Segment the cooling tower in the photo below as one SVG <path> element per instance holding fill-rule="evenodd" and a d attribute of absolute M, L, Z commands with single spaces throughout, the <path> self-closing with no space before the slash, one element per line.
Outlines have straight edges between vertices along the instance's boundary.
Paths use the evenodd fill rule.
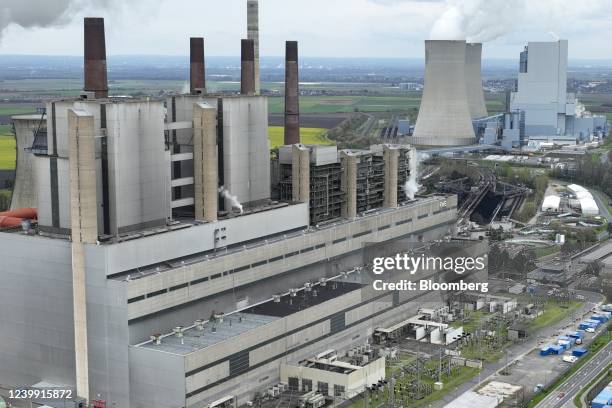
<path fill-rule="evenodd" d="M 482 43 L 466 43 L 466 64 L 465 68 L 466 72 L 466 83 L 468 100 L 471 117 L 472 119 L 485 117 L 488 116 L 485 102 L 482 84 L 481 67 Z"/>
<path fill-rule="evenodd" d="M 105 43 L 104 18 L 84 18 L 84 91 L 94 92 L 96 98 L 104 98 L 108 97 L 107 69 Z"/>
<path fill-rule="evenodd" d="M 415 127 L 412 143 L 416 145 L 437 146 L 454 146 L 469 145 L 475 143 L 475 135 L 472 125 L 467 94 L 465 74 L 466 52 L 466 41 L 427 40 L 425 44 L 425 75 L 424 90 L 421 102 L 419 113 Z"/>

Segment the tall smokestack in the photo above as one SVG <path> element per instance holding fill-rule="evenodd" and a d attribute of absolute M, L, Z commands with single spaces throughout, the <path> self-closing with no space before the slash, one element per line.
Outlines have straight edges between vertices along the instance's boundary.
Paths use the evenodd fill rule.
<path fill-rule="evenodd" d="M 285 104 L 284 127 L 284 144 L 287 145 L 300 143 L 299 107 L 299 87 L 298 64 L 298 43 L 295 41 L 286 41 L 286 47 L 285 70 Z"/>
<path fill-rule="evenodd" d="M 246 95 L 255 95 L 255 83 L 254 60 L 254 41 L 247 39 L 241 39 L 241 94 Z"/>
<path fill-rule="evenodd" d="M 84 91 L 95 93 L 95 98 L 104 98 L 108 97 L 107 69 L 105 43 L 104 18 L 84 18 Z"/>
<path fill-rule="evenodd" d="M 198 90 L 205 90 L 205 74 L 204 51 L 204 39 L 200 37 L 192 37 L 190 40 L 190 93 L 194 95 L 199 93 Z"/>
<path fill-rule="evenodd" d="M 425 72 L 424 89 L 412 141 L 414 145 L 441 146 L 454 146 L 469 145 L 475 143 L 475 136 L 472 124 L 467 94 L 465 66 L 466 62 L 466 41 L 427 40 L 425 44 Z"/>
<path fill-rule="evenodd" d="M 255 94 L 260 95 L 260 75 L 259 52 L 259 39 L 258 8 L 258 0 L 247 0 L 247 38 L 254 41 L 254 68 Z"/>
<path fill-rule="evenodd" d="M 466 43 L 466 83 L 469 107 L 472 119 L 485 117 L 488 116 L 484 96 L 482 84 L 481 64 L 482 48 L 482 43 Z"/>

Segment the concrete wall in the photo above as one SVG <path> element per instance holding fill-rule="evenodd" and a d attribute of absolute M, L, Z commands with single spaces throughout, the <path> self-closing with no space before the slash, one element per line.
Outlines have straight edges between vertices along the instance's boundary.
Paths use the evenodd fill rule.
<path fill-rule="evenodd" d="M 317 262 L 327 260 L 360 249 L 365 242 L 381 242 L 453 221 L 456 216 L 456 196 L 434 198 L 418 202 L 381 215 L 368 216 L 330 228 L 317 230 L 305 235 L 299 235 L 235 253 L 211 258 L 206 262 L 201 262 L 131 280 L 128 286 L 128 298 L 132 299 L 205 277 L 211 277 L 207 281 L 177 290 L 171 291 L 129 303 L 129 319 L 136 319 L 164 309 L 186 303 L 227 290 L 245 285 Z M 143 241 L 148 243 L 145 251 L 154 253 L 157 247 L 161 248 L 171 244 L 172 235 L 162 234 Z M 130 254 L 129 261 L 137 260 L 139 251 L 122 252 L 126 255 Z M 294 257 L 288 255 L 309 247 L 308 252 Z M 133 245 L 144 245 L 136 240 L 124 243 L 124 248 Z M 448 211 L 440 212 L 442 202 L 446 202 Z M 110 255 L 109 259 L 117 260 L 120 251 L 115 251 L 117 256 Z M 175 232 L 177 237 L 189 230 Z M 242 268 L 236 273 L 227 273 L 238 268 Z M 154 238 L 159 245 L 151 245 Z M 210 279 L 214 275 L 220 275 L 215 279 Z M 394 224 L 394 228 L 384 228 Z M 109 250 L 114 250 L 114 246 L 109 246 Z"/>
<path fill-rule="evenodd" d="M 169 204 L 167 196 L 170 181 L 167 170 L 170 166 L 169 157 L 165 152 L 164 135 L 164 108 L 162 102 L 140 101 L 105 102 L 108 149 L 110 225 L 112 233 L 129 231 L 138 227 L 165 224 Z M 47 111 L 51 112 L 47 117 L 49 155 L 57 154 L 57 158 L 35 157 L 36 165 L 39 201 L 40 225 L 47 227 L 52 225 L 52 188 L 53 182 L 50 170 L 51 161 L 57 160 L 58 171 L 59 223 L 58 228 L 70 229 L 69 210 L 66 206 L 68 202 L 67 174 L 68 144 L 68 109 L 78 109 L 86 112 L 93 116 L 95 136 L 98 140 L 96 144 L 96 158 L 99 162 L 101 151 L 99 139 L 103 133 L 101 129 L 101 101 L 67 100 L 47 103 Z M 97 172 L 98 229 L 102 232 L 103 212 L 101 163 L 96 163 Z"/>
<path fill-rule="evenodd" d="M 468 145 L 474 143 L 475 137 L 472 125 L 467 92 L 465 71 L 466 59 L 466 41 L 440 41 L 430 40 L 425 42 L 425 78 L 423 95 L 415 127 L 413 138 L 413 143 L 419 145 L 445 146 Z"/>
<path fill-rule="evenodd" d="M 243 203 L 255 202 L 270 199 L 270 177 L 268 129 L 268 113 L 267 98 L 260 96 L 223 97 L 223 151 L 224 173 L 224 186 Z M 230 208 L 230 203 L 226 201 L 226 208 Z"/>
<path fill-rule="evenodd" d="M 164 108 L 161 102 L 134 102 L 132 103 L 114 103 L 106 105 L 106 119 L 108 146 L 110 202 L 111 208 L 111 231 L 115 233 L 136 228 L 143 225 L 165 225 L 167 212 L 166 191 L 170 188 L 166 170 L 170 163 L 166 161 L 164 138 Z"/>
<path fill-rule="evenodd" d="M 4 261 L 0 265 L 0 318 L 0 383 L 27 386 L 42 381 L 69 387 L 75 387 L 74 327 L 73 318 L 71 257 L 70 241 L 17 234 L 0 233 L 0 255 Z M 87 284 L 87 306 L 90 391 L 93 396 L 99 395 L 108 402 L 108 406 L 129 407 L 129 397 L 127 304 L 125 285 L 120 282 L 106 281 L 104 274 L 105 258 L 86 254 Z"/>
<path fill-rule="evenodd" d="M 527 72 L 519 72 L 518 77 L 518 92 L 512 93 L 511 110 L 525 110 L 525 132 L 527 136 L 565 134 L 565 114 L 574 115 L 573 110 L 567 111 L 568 96 L 567 91 L 567 74 L 568 44 L 567 40 L 561 40 L 554 42 L 528 42 L 528 49 Z"/>

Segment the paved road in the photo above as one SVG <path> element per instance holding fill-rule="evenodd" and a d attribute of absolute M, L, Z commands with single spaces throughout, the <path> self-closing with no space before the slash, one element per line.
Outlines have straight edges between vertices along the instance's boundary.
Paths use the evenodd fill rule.
<path fill-rule="evenodd" d="M 612 216 L 609 211 L 606 202 L 604 202 L 600 193 L 591 189 L 589 189 L 589 190 L 593 197 L 598 207 L 599 207 L 600 215 L 606 218 L 610 223 L 612 220 Z"/>
<path fill-rule="evenodd" d="M 598 375 L 599 375 L 606 366 L 612 362 L 612 343 L 609 343 L 603 348 L 585 364 L 549 395 L 536 406 L 539 408 L 552 408 L 573 407 L 574 405 L 572 401 L 576 394 Z"/>

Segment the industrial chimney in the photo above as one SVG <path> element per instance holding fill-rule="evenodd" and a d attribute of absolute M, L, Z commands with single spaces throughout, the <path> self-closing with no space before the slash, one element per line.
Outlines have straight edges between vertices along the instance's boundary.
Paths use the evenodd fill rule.
<path fill-rule="evenodd" d="M 192 37 L 190 40 L 190 93 L 194 95 L 198 94 L 205 90 L 205 74 L 204 51 L 204 39 L 200 37 Z"/>
<path fill-rule="evenodd" d="M 84 91 L 89 92 L 94 92 L 96 98 L 104 98 L 108 97 L 107 69 L 105 43 L 104 18 L 84 18 Z"/>
<path fill-rule="evenodd" d="M 428 40 L 425 44 L 425 75 L 424 90 L 421 102 L 419 113 L 415 127 L 412 143 L 416 145 L 439 146 L 454 146 L 469 145 L 475 143 L 475 136 L 472 124 L 467 94 L 465 67 L 466 63 L 466 41 Z"/>
<path fill-rule="evenodd" d="M 295 41 L 286 41 L 286 47 L 285 70 L 285 104 L 284 127 L 284 144 L 288 145 L 300 143 L 299 107 L 299 86 L 298 63 L 298 43 Z"/>
<path fill-rule="evenodd" d="M 259 96 L 260 90 L 260 75 L 259 52 L 259 37 L 258 0 L 247 0 L 247 38 L 254 41 L 254 72 L 255 90 L 255 94 Z"/>
<path fill-rule="evenodd" d="M 468 99 L 471 117 L 472 119 L 481 118 L 488 116 L 482 84 L 481 66 L 482 44 L 480 43 L 466 43 L 466 64 L 465 68 L 466 72 L 466 83 Z"/>
<path fill-rule="evenodd" d="M 241 94 L 246 95 L 255 95 L 255 82 L 254 59 L 254 41 L 247 39 L 241 39 Z"/>

